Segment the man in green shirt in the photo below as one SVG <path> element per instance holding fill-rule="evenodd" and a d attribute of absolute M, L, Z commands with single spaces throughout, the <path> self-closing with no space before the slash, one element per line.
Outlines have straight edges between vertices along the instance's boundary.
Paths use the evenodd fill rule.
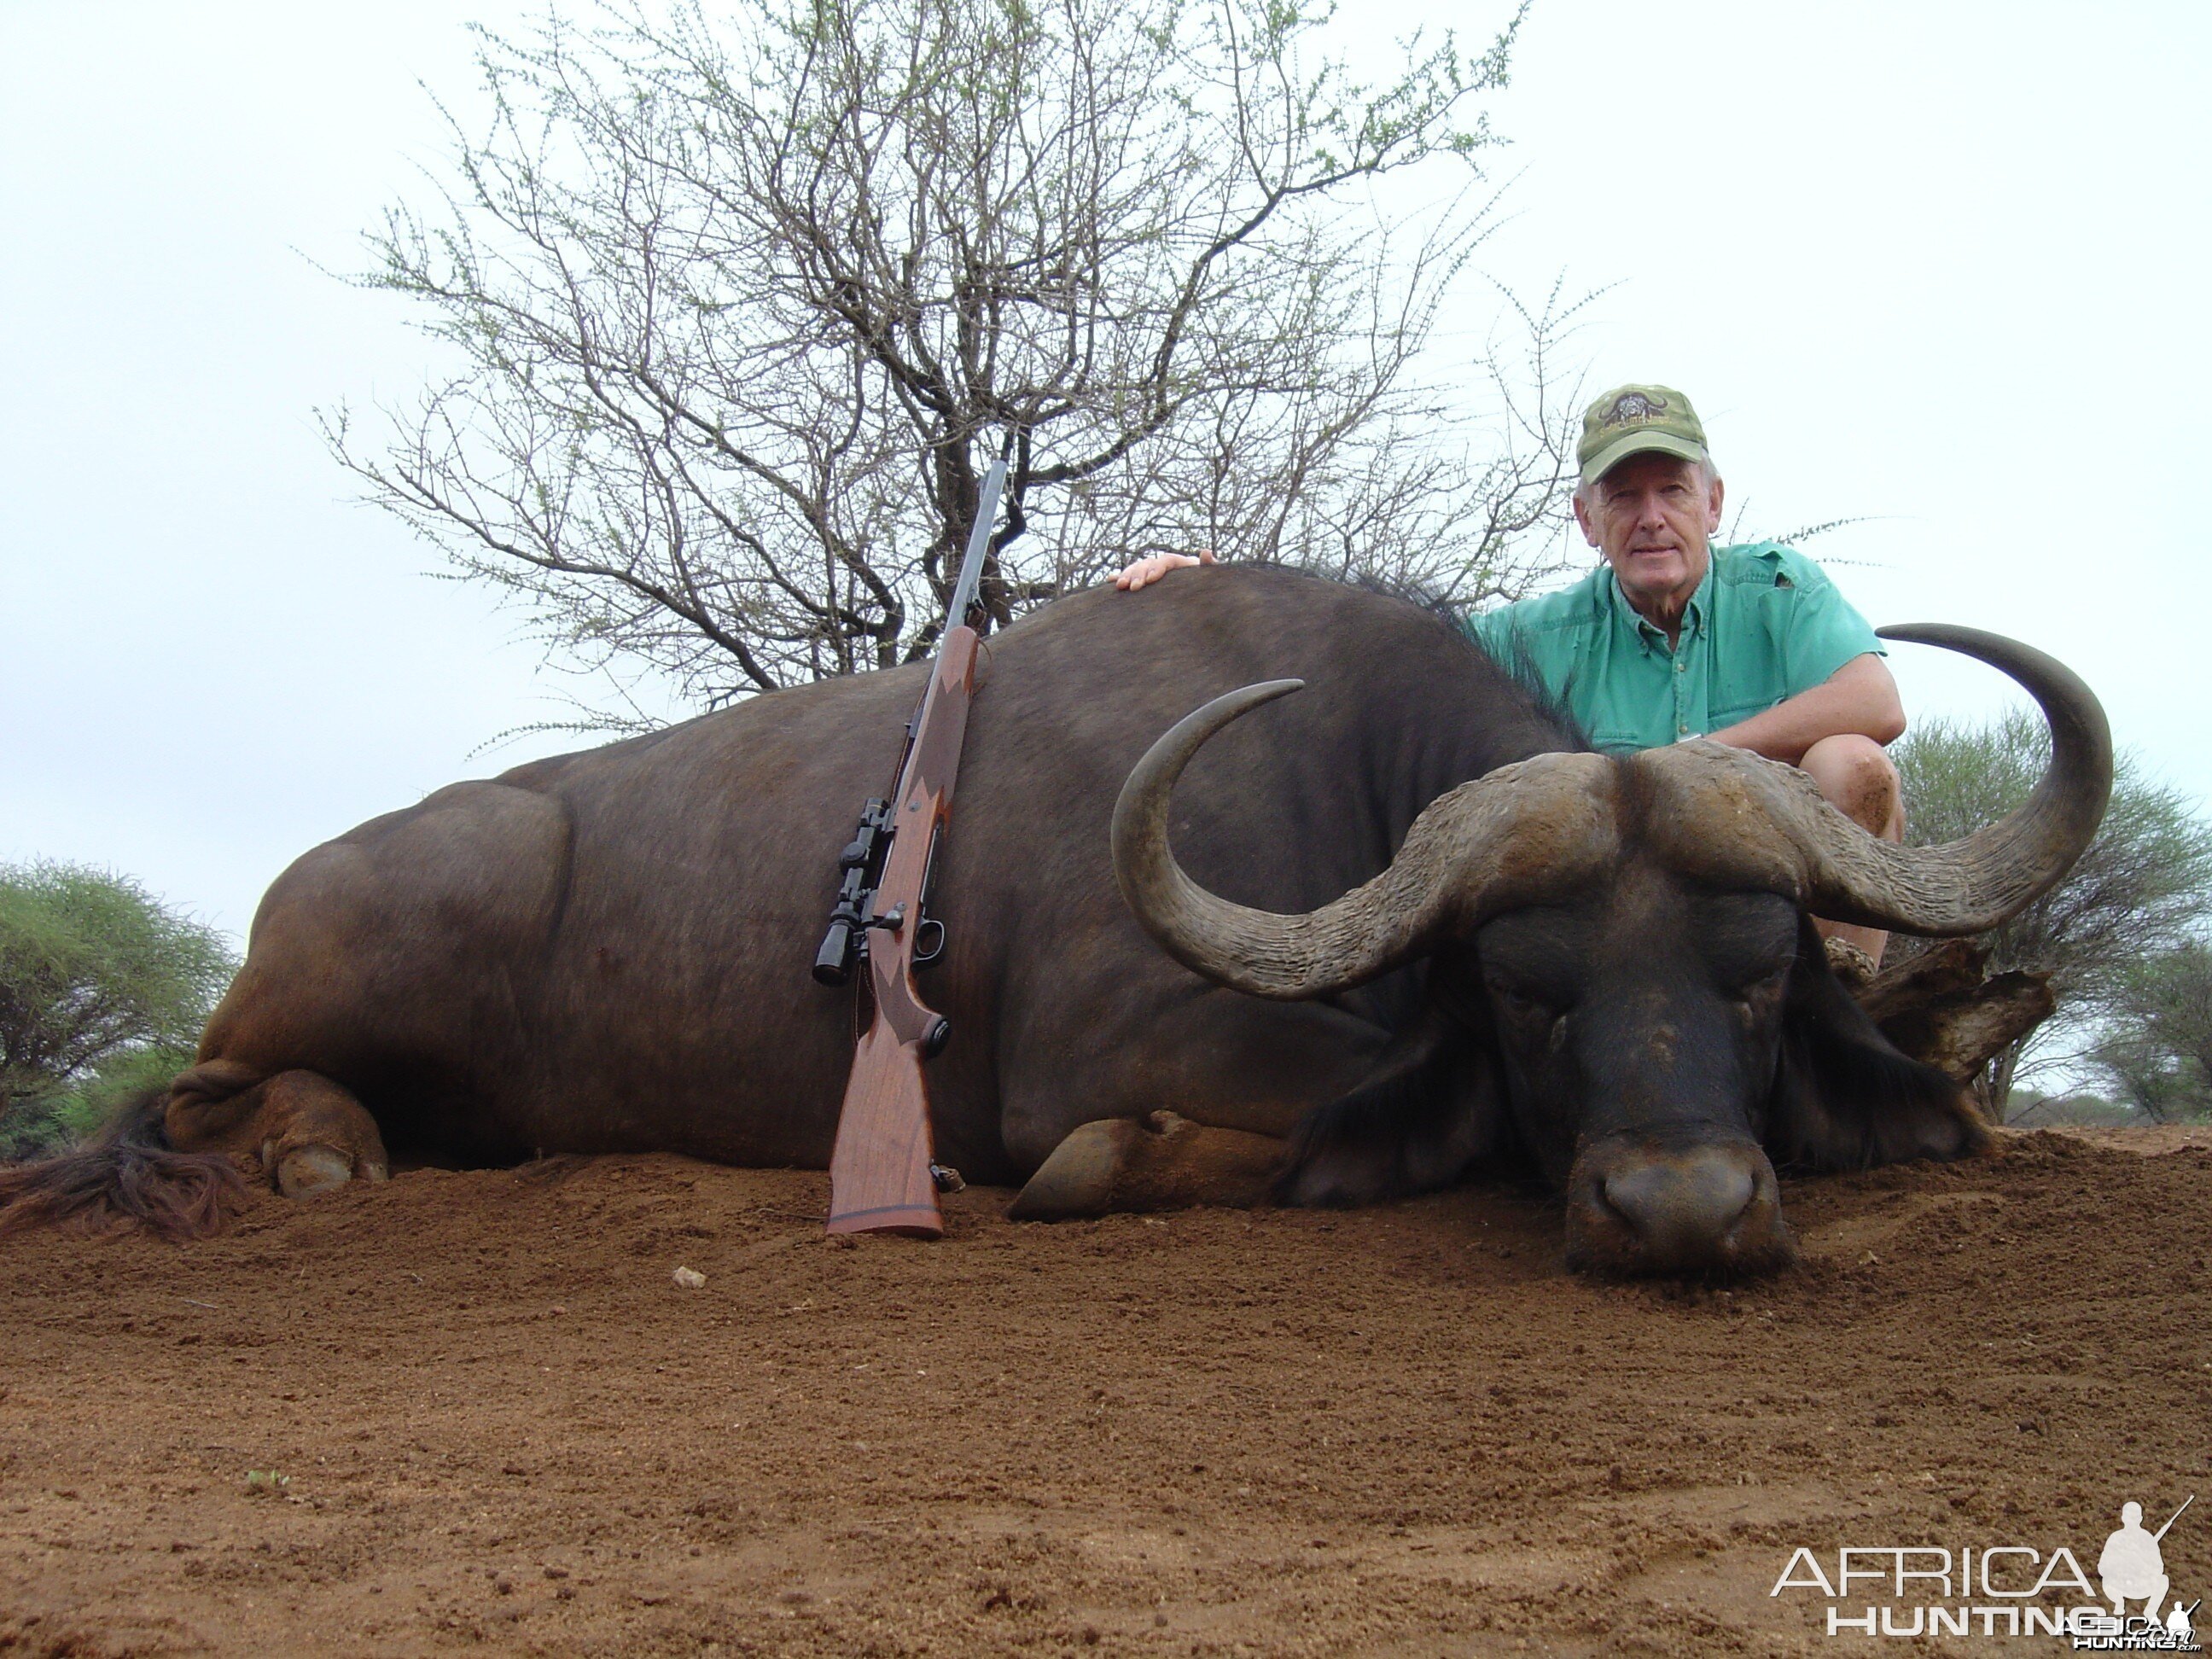
<path fill-rule="evenodd" d="M 1901 702 L 1874 631 L 1809 559 L 1776 543 L 1715 546 L 1724 491 L 1690 400 L 1672 388 L 1651 385 L 1616 387 L 1587 410 L 1577 457 L 1582 473 L 1573 503 L 1577 524 L 1605 563 L 1571 587 L 1516 602 L 1473 619 L 1469 632 L 1503 665 L 1532 676 L 1570 711 L 1598 749 L 1623 753 L 1702 736 L 1803 769 L 1831 803 L 1871 832 L 1897 841 L 1904 827 L 1898 775 L 1883 749 L 1905 729 Z M 1822 922 L 1832 956 L 1849 978 L 1869 975 L 1887 939 L 1881 931 Z M 1152 556 L 1121 572 L 1115 585 L 1137 589 L 1181 566 L 1213 562 L 1210 554 Z"/>

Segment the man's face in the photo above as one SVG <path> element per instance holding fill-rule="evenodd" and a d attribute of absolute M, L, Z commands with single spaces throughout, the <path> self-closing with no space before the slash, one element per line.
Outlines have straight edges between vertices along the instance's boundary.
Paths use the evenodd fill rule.
<path fill-rule="evenodd" d="M 1723 497 L 1722 481 L 1695 462 L 1649 452 L 1621 462 L 1573 498 L 1577 519 L 1589 543 L 1601 550 L 1613 571 L 1623 593 L 1638 611 L 1679 611 L 1693 593 L 1709 566 L 1708 539 L 1719 526 Z"/>

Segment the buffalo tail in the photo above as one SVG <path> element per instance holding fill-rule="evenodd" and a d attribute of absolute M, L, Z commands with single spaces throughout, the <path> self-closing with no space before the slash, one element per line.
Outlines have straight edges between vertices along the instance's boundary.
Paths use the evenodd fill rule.
<path fill-rule="evenodd" d="M 246 1184 L 233 1158 L 223 1153 L 180 1153 L 169 1146 L 162 1122 L 168 1088 L 158 1085 L 131 1098 L 103 1127 L 82 1145 L 50 1158 L 0 1167 L 0 1235 L 43 1225 L 61 1225 L 94 1234 L 134 1225 L 179 1243 L 220 1232 L 248 1195 Z"/>

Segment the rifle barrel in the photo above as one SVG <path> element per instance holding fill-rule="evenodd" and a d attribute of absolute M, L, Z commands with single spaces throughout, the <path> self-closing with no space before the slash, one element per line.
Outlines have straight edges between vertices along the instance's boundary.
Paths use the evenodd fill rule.
<path fill-rule="evenodd" d="M 2160 1528 L 2154 1535 L 2154 1541 L 2161 1540 L 2166 1533 L 2179 1517 L 2182 1513 L 2194 1502 L 2195 1494 L 2192 1493 Z"/>
<path fill-rule="evenodd" d="M 946 617 L 946 629 L 961 626 L 975 603 L 991 534 L 997 517 L 999 501 L 1008 468 L 1004 459 L 993 462 L 981 490 L 976 516 Z"/>

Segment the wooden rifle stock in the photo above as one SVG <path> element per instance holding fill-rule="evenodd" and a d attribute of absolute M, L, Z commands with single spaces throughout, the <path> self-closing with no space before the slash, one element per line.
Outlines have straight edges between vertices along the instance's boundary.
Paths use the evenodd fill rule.
<path fill-rule="evenodd" d="M 816 958 L 815 977 L 826 984 L 842 985 L 855 952 L 865 955 L 872 1012 L 858 1044 L 845 1091 L 832 1158 L 830 1233 L 884 1231 L 934 1237 L 943 1233 L 929 1103 L 921 1067 L 950 1038 L 950 1024 L 921 1000 L 912 975 L 919 962 L 933 961 L 943 947 L 943 928 L 922 915 L 936 848 L 949 817 L 972 695 L 979 635 L 966 621 L 976 595 L 1007 467 L 1002 459 L 989 469 L 947 613 L 948 625 L 907 744 L 888 810 L 871 800 L 857 839 L 840 861 L 846 874 L 829 932 Z M 866 884 L 882 836 L 890 837 L 873 889 Z M 939 939 L 918 957 L 919 934 L 933 925 Z"/>
<path fill-rule="evenodd" d="M 913 979 L 915 940 L 932 852 L 949 816 L 973 688 L 978 635 L 963 623 L 945 634 L 891 804 L 893 836 L 866 929 L 866 958 L 873 1013 L 860 1040 L 844 1095 L 832 1159 L 830 1232 L 890 1231 L 925 1237 L 942 1234 L 927 1095 L 921 1066 L 949 1038 L 949 1023 L 921 1000 Z"/>

